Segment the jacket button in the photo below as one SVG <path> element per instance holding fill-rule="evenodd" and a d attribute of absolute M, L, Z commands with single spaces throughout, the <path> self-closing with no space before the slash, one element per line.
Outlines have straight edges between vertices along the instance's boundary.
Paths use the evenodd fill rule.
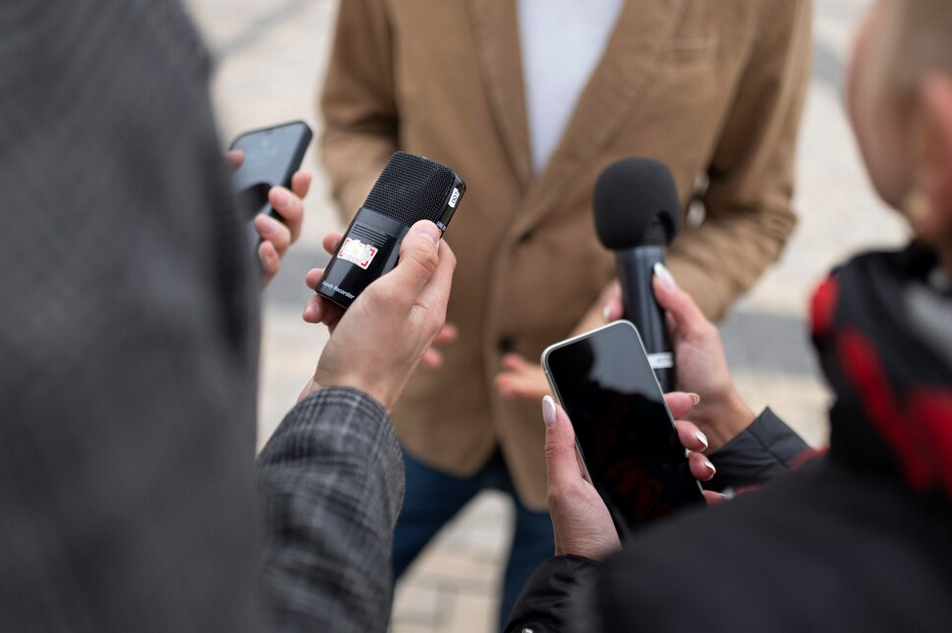
<path fill-rule="evenodd" d="M 499 339 L 498 344 L 498 348 L 501 353 L 505 354 L 514 351 L 515 347 L 515 342 L 512 338 L 508 336 L 504 336 Z"/>

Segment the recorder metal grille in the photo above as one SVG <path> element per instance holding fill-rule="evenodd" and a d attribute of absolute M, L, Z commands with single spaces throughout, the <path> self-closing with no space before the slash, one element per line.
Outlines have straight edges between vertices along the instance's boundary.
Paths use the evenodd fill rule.
<path fill-rule="evenodd" d="M 438 220 L 452 191 L 456 176 L 452 170 L 438 163 L 416 155 L 404 152 L 397 152 L 391 157 L 364 203 L 364 207 L 388 217 L 409 227 L 419 220 L 429 220 L 434 222 Z"/>

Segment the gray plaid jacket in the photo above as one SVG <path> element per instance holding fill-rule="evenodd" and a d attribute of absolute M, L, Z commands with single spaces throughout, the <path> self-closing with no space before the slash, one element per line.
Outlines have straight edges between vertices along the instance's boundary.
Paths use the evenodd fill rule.
<path fill-rule="evenodd" d="M 389 537 L 402 497 L 402 471 L 397 443 L 384 411 L 358 393 L 331 389 L 294 408 L 254 467 L 258 335 L 257 280 L 223 165 L 208 93 L 209 60 L 178 0 L 1 0 L 0 7 L 0 393 L 0 631 L 185 632 L 288 630 L 331 631 L 384 631 L 389 603 Z"/>

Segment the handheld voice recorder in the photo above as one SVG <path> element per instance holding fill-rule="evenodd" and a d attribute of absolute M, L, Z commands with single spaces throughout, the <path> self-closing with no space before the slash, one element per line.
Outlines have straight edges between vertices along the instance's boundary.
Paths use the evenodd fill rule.
<path fill-rule="evenodd" d="M 371 282 L 393 269 L 396 264 L 402 240 L 412 225 L 420 220 L 431 220 L 443 233 L 458 208 L 466 188 L 464 182 L 450 169 L 429 159 L 405 152 L 397 152 L 391 157 L 362 206 L 346 231 L 336 252 L 325 269 L 324 275 L 317 289 L 318 293 L 346 310 Z"/>

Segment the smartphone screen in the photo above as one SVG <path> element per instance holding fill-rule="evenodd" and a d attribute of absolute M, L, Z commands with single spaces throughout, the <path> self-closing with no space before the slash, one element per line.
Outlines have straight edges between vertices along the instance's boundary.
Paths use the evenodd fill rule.
<path fill-rule="evenodd" d="M 297 121 L 289 123 L 244 133 L 235 140 L 230 149 L 244 151 L 244 162 L 232 175 L 234 189 L 237 193 L 239 207 L 252 222 L 257 214 L 265 213 L 280 219 L 273 211 L 268 201 L 269 190 L 275 186 L 290 187 L 293 174 L 300 166 L 312 136 L 311 130 L 304 122 Z M 249 223 L 247 228 L 251 246 L 256 251 L 259 240 L 253 224 Z"/>
<path fill-rule="evenodd" d="M 554 390 L 573 424 L 579 449 L 593 484 L 609 508 L 622 538 L 643 526 L 703 500 L 699 484 L 690 472 L 687 458 L 636 329 L 628 321 L 620 321 L 584 335 L 552 346 L 543 354 L 543 362 Z"/>
<path fill-rule="evenodd" d="M 230 148 L 234 150 L 242 150 L 244 154 L 244 163 L 233 175 L 235 188 L 240 191 L 263 184 L 269 188 L 275 186 L 289 186 L 291 177 L 299 167 L 312 136 L 311 130 L 305 123 L 298 121 L 269 128 L 247 132 L 238 137 Z M 262 201 L 262 206 L 267 202 L 266 198 Z"/>

